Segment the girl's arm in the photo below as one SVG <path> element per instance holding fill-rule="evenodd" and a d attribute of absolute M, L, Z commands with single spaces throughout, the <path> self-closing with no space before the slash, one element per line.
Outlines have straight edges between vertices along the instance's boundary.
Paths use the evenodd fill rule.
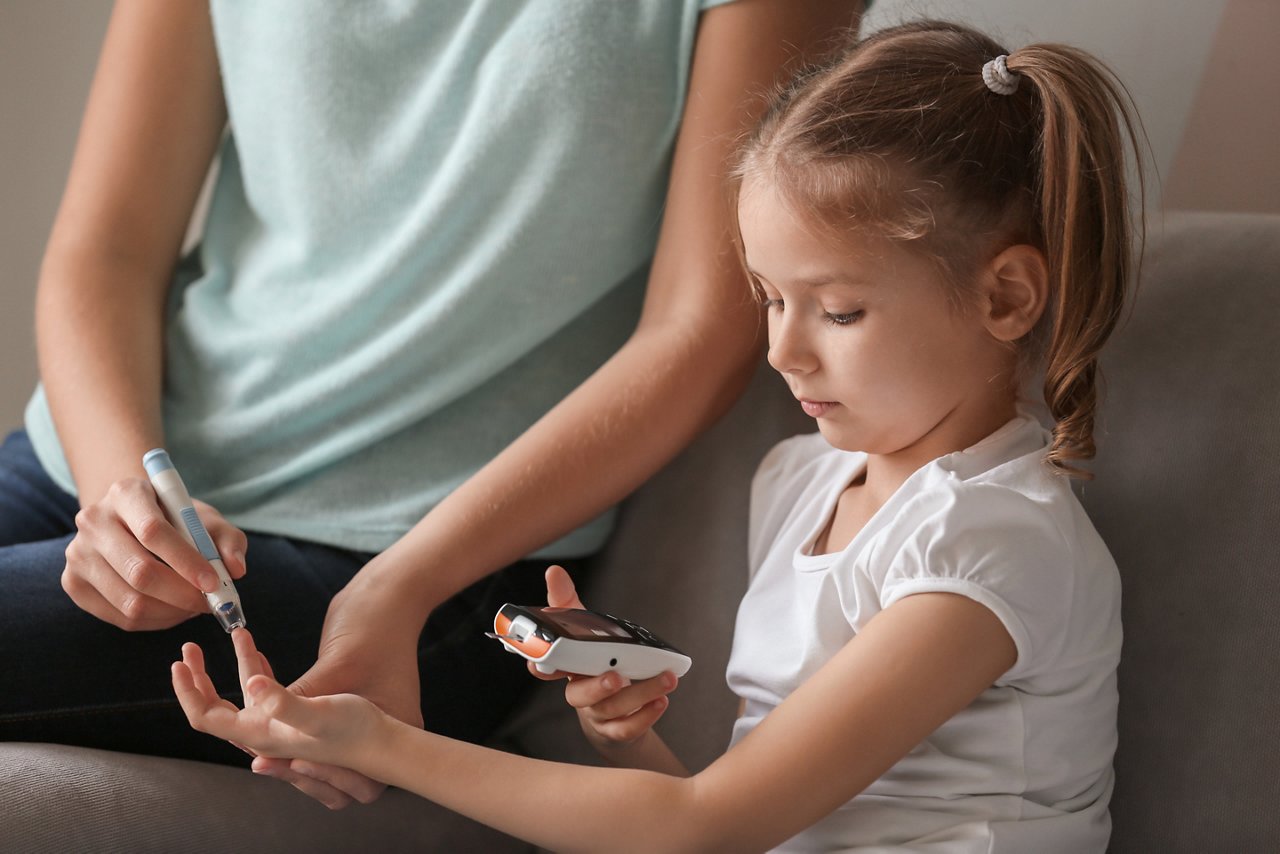
<path fill-rule="evenodd" d="M 207 3 L 202 0 L 119 0 L 112 15 L 84 115 L 71 170 L 42 263 L 36 299 L 37 358 L 48 402 L 84 508 L 62 581 L 80 608 L 128 630 L 162 628 L 208 609 L 194 584 L 207 563 L 166 524 L 142 475 L 141 455 L 164 442 L 160 414 L 165 297 L 188 223 L 227 119 Z M 234 576 L 243 574 L 242 563 L 232 555 L 244 549 L 241 536 L 206 505 L 200 509 Z"/>
<path fill-rule="evenodd" d="M 731 240 L 733 215 L 726 197 L 725 180 L 734 144 L 764 110 L 764 96 L 789 67 L 846 28 L 856 25 L 860 0 L 741 0 L 703 13 L 698 32 L 687 101 L 675 152 L 666 206 L 639 326 L 625 345 L 598 371 L 419 522 L 403 538 L 363 568 L 332 603 L 326 619 L 317 664 L 292 687 L 307 696 L 349 691 L 363 695 L 406 722 L 420 719 L 415 645 L 427 616 L 441 602 L 478 579 L 552 542 L 621 500 L 728 409 L 748 381 L 761 339 L 759 310 L 742 275 Z M 270 770 L 333 806 L 344 799 L 332 790 L 276 764 Z M 350 794 L 368 795 L 358 780 L 350 789 L 331 768 L 325 775 Z"/>
<path fill-rule="evenodd" d="M 881 613 L 739 744 L 697 776 L 683 778 L 645 771 L 583 767 L 532 759 L 456 741 L 404 725 L 353 694 L 304 700 L 263 675 L 245 678 L 252 705 L 242 712 L 216 696 L 192 644 L 184 649 L 184 663 L 174 664 L 174 686 L 193 727 L 259 750 L 344 765 L 427 798 L 505 832 L 557 851 L 736 851 L 769 849 L 814 823 L 859 793 L 950 717 L 962 710 L 1016 662 L 1016 647 L 1002 623 L 987 607 L 955 594 L 927 593 L 905 597 Z M 262 673 L 262 664 L 246 633 L 238 629 L 235 639 L 243 673 Z"/>

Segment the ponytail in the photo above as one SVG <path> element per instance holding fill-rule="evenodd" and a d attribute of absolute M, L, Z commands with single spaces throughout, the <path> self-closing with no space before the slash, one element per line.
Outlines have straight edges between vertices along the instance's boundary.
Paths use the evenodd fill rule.
<path fill-rule="evenodd" d="M 1045 356 L 1044 395 L 1055 424 L 1048 460 L 1059 472 L 1090 479 L 1091 475 L 1073 463 L 1095 455 L 1093 434 L 1098 404 L 1099 352 L 1123 315 L 1130 272 L 1132 231 L 1126 177 L 1126 139 L 1137 155 L 1136 121 L 1127 91 L 1108 69 L 1084 52 L 1063 45 L 1034 45 L 1012 53 L 1006 60 L 1008 70 L 1026 79 L 1036 91 L 1041 122 L 1035 200 L 1042 241 L 1052 279 L 1047 350 Z M 1141 162 L 1135 157 L 1139 194 L 1146 194 Z"/>

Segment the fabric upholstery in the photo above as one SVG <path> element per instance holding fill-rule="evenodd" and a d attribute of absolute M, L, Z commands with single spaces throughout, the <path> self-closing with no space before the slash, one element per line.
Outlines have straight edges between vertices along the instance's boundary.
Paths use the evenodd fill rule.
<path fill-rule="evenodd" d="M 1120 669 L 1120 730 L 1111 851 L 1118 852 L 1276 851 L 1280 846 L 1279 737 L 1274 729 L 1280 704 L 1280 564 L 1272 541 L 1280 525 L 1280 493 L 1276 478 L 1280 444 L 1280 216 L 1186 214 L 1170 218 L 1152 247 L 1132 318 L 1119 333 L 1104 363 L 1106 386 L 1095 482 L 1083 485 L 1081 499 L 1114 556 L 1122 574 L 1125 641 Z"/>

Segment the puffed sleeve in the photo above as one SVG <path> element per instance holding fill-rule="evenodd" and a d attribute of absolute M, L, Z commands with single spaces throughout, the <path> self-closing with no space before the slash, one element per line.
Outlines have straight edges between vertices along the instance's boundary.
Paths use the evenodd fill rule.
<path fill-rule="evenodd" d="M 930 592 L 947 592 L 965 596 L 989 608 L 1006 628 L 1017 647 L 1017 661 L 997 684 L 1006 684 L 1031 675 L 1053 663 L 1066 634 L 1075 584 L 1076 560 L 1069 540 L 1062 534 L 1052 504 L 1000 485 L 960 483 L 930 491 L 904 510 L 900 535 L 881 557 L 880 605 L 882 609 L 909 595 Z"/>

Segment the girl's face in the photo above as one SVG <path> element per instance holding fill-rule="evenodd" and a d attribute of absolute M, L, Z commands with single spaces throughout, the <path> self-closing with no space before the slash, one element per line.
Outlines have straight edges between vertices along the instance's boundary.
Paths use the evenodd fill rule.
<path fill-rule="evenodd" d="M 989 334 L 976 311 L 960 311 L 948 297 L 949 286 L 928 260 L 887 241 L 858 237 L 836 240 L 814 234 L 765 181 L 747 181 L 740 198 L 739 220 L 747 264 L 766 300 L 770 363 L 784 378 L 806 413 L 815 418 L 824 437 L 836 448 L 896 457 L 915 466 L 978 441 L 1013 415 L 1012 350 Z"/>

